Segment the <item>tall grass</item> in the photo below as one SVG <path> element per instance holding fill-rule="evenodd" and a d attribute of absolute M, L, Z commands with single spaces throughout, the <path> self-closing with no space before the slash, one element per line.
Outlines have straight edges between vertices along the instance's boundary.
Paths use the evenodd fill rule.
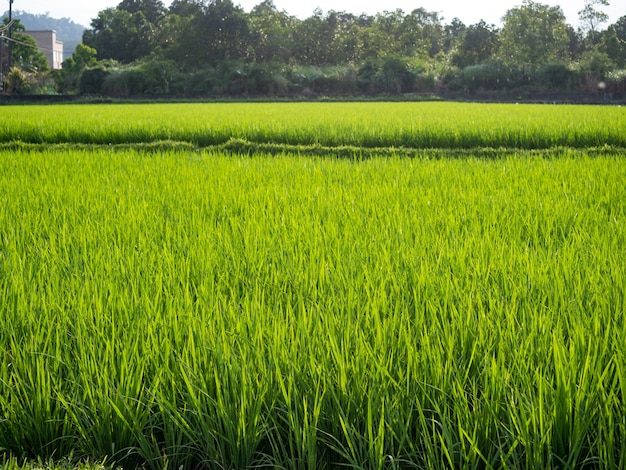
<path fill-rule="evenodd" d="M 0 417 L 0 450 L 18 458 L 69 458 L 162 468 L 243 468 L 254 466 L 296 468 L 622 468 L 626 465 L 625 358 L 626 233 L 625 167 L 620 157 L 533 158 L 522 154 L 497 160 L 417 160 L 378 158 L 359 162 L 291 156 L 226 157 L 218 153 L 101 151 L 0 152 Z"/>
<path fill-rule="evenodd" d="M 203 147 L 223 144 L 232 139 L 242 139 L 256 144 L 319 145 L 328 147 L 351 146 L 370 148 L 378 147 L 439 148 L 476 148 L 483 147 L 528 149 L 562 147 L 586 148 L 608 146 L 626 148 L 626 113 L 620 107 L 609 107 L 440 103 L 198 103 L 194 104 L 90 105 L 3 106 L 0 142 L 111 144 L 141 143 L 166 140 L 191 143 Z"/>

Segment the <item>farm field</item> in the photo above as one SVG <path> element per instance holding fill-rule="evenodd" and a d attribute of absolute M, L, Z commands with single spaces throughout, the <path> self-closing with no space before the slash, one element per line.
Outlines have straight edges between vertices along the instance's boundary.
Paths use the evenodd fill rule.
<path fill-rule="evenodd" d="M 220 103 L 82 105 L 2 106 L 2 124 L 0 128 L 0 142 L 96 144 L 141 144 L 158 141 L 186 143 L 201 147 L 224 145 L 230 141 L 291 146 L 304 146 L 376 148 L 445 149 L 507 148 L 522 149 L 626 147 L 626 109 L 620 107 L 480 104 L 467 103 Z"/>
<path fill-rule="evenodd" d="M 626 268 L 625 118 L 623 108 L 430 104 L 305 104 L 263 104 L 3 107 L 0 143 L 0 455 L 10 462 L 51 458 L 153 468 L 503 468 L 626 468 L 626 326 L 625 322 Z"/>

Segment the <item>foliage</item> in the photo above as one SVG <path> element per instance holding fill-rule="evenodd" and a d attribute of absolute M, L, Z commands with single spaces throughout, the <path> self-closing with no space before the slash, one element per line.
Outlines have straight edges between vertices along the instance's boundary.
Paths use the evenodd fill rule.
<path fill-rule="evenodd" d="M 121 105 L 93 106 L 81 105 L 10 107 L 3 111 L 3 126 L 0 130 L 0 142 L 108 144 L 125 144 L 166 141 L 185 142 L 200 147 L 221 145 L 234 139 L 242 139 L 255 143 L 318 145 L 329 147 L 348 146 L 371 148 L 402 147 L 415 149 L 432 148 L 454 149 L 499 148 L 545 149 L 561 147 L 584 149 L 606 146 L 626 149 L 626 114 L 618 107 L 490 105 L 427 102 L 423 103 L 243 103 Z"/>
<path fill-rule="evenodd" d="M 112 96 L 162 95 L 169 95 L 172 91 L 173 83 L 177 80 L 176 73 L 176 64 L 171 61 L 165 61 L 145 60 L 147 61 L 137 62 L 131 67 L 112 69 L 101 84 L 101 89 L 96 93 Z"/>
<path fill-rule="evenodd" d="M 579 64 L 581 76 L 584 86 L 590 91 L 596 91 L 599 83 L 603 81 L 610 70 L 612 70 L 615 66 L 607 54 L 601 51 L 593 49 L 582 54 Z"/>
<path fill-rule="evenodd" d="M 6 77 L 4 81 L 4 89 L 7 93 L 17 95 L 28 94 L 30 90 L 29 75 L 18 67 L 12 67 Z"/>
<path fill-rule="evenodd" d="M 180 2 L 172 7 L 181 12 L 170 25 L 170 32 L 174 35 L 164 47 L 166 57 L 177 62 L 186 69 L 193 70 L 208 66 L 215 66 L 220 62 L 241 59 L 247 54 L 250 34 L 247 18 L 241 8 L 234 5 L 231 0 L 216 0 L 206 4 Z"/>
<path fill-rule="evenodd" d="M 29 72 L 45 72 L 49 70 L 49 67 L 47 59 L 44 53 L 38 49 L 37 43 L 35 39 L 25 34 L 13 33 L 13 48 L 12 46 L 13 64 Z"/>
<path fill-rule="evenodd" d="M 45 72 L 49 70 L 48 62 L 44 53 L 38 49 L 37 43 L 35 39 L 27 35 L 22 33 L 26 29 L 19 19 L 14 19 L 11 28 L 12 32 L 11 37 L 12 64 L 22 69 L 26 72 L 36 72 L 38 71 Z M 2 49 L 9 49 L 9 38 L 2 38 Z M 5 28 L 9 25 L 8 17 L 4 17 L 2 23 Z"/>
<path fill-rule="evenodd" d="M 567 27 L 564 14 L 561 8 L 557 6 L 553 7 L 530 0 L 523 0 L 522 5 L 511 9 L 506 13 L 503 19 L 504 23 L 500 36 L 500 56 L 507 62 L 519 66 L 527 66 L 534 70 L 541 64 L 566 60 L 568 45 Z"/>
<path fill-rule="evenodd" d="M 259 62 L 275 61 L 279 61 L 284 63 L 290 60 L 292 48 L 292 37 L 295 24 L 295 19 L 291 17 L 284 11 L 279 11 L 271 0 L 265 0 L 253 8 L 249 15 L 249 27 L 251 38 L 252 53 L 255 60 Z"/>
<path fill-rule="evenodd" d="M 502 80 L 503 74 L 503 64 L 496 62 L 490 62 L 466 67 L 462 70 L 463 83 L 467 87 L 469 91 L 483 91 L 487 89 L 492 90 L 503 89 L 506 85 L 506 81 Z"/>
<path fill-rule="evenodd" d="M 506 12 L 502 30 L 483 21 L 467 26 L 456 18 L 446 25 L 437 13 L 420 8 L 408 12 L 398 9 L 370 15 L 318 9 L 308 18 L 300 19 L 278 9 L 272 0 L 264 0 L 247 12 L 230 0 L 175 0 L 168 8 L 159 0 L 123 0 L 115 7 L 100 11 L 83 37 L 85 45 L 96 52 L 96 60 L 105 69 L 115 68 L 106 84 L 97 93 L 113 96 L 145 95 L 194 96 L 288 96 L 405 95 L 409 93 L 437 93 L 441 91 L 503 93 L 533 91 L 537 93 L 568 92 L 589 92 L 591 81 L 626 64 L 626 22 L 623 18 L 601 31 L 604 0 L 589 0 L 580 14 L 593 23 L 589 28 L 577 30 L 567 24 L 562 9 L 529 0 Z M 64 93 L 78 92 L 81 65 L 74 65 L 72 56 L 57 79 L 57 91 Z M 96 87 L 90 86 L 90 93 L 96 93 Z"/>
<path fill-rule="evenodd" d="M 87 461 L 77 462 L 70 458 L 58 459 L 49 459 L 45 460 L 39 459 L 30 461 L 23 459 L 19 459 L 14 456 L 7 456 L 6 454 L 0 458 L 0 467 L 4 470 L 40 470 L 44 469 L 49 470 L 120 470 L 112 466 L 106 466 L 101 463 L 94 463 Z"/>
<path fill-rule="evenodd" d="M 498 49 L 499 41 L 498 32 L 493 25 L 488 25 L 483 21 L 476 24 L 465 27 L 457 43 L 457 47 L 453 50 L 451 60 L 454 65 L 460 68 L 464 68 L 471 65 L 476 65 L 487 62 L 494 57 Z"/>
<path fill-rule="evenodd" d="M 609 72 L 606 77 L 607 82 L 608 90 L 611 93 L 622 95 L 626 94 L 626 70 L 614 70 L 616 71 Z"/>
<path fill-rule="evenodd" d="M 557 461 L 568 467 L 622 468 L 626 460 L 626 431 L 621 393 L 625 386 L 624 265 L 626 206 L 623 196 L 624 113 L 617 107 L 381 103 L 237 104 L 7 106 L 4 110 L 0 143 L 0 259 L 0 413 L 0 443 L 8 468 L 19 468 L 17 459 L 87 461 L 137 468 L 246 468 L 259 466 L 317 468 L 387 468 L 390 462 L 422 468 L 549 468 Z"/>
<path fill-rule="evenodd" d="M 77 91 L 80 78 L 83 71 L 88 67 L 94 67 L 98 65 L 96 59 L 97 51 L 92 48 L 81 43 L 77 47 L 72 56 L 65 60 L 62 65 L 62 69 L 57 76 L 57 84 L 58 90 L 62 93 L 71 93 Z"/>
<path fill-rule="evenodd" d="M 137 14 L 141 14 L 150 24 L 155 25 L 159 24 L 159 23 L 166 13 L 166 8 L 161 0 L 122 0 L 117 7 L 118 9 L 126 11 L 134 15 Z"/>
<path fill-rule="evenodd" d="M 10 459 L 77 459 L 136 468 L 435 468 L 623 468 L 626 461 L 624 300 L 626 251 L 623 149 L 615 155 L 607 148 L 594 155 L 561 147 L 536 152 L 492 150 L 494 159 L 469 151 L 459 160 L 429 149 L 439 137 L 448 147 L 509 146 L 516 140 L 540 147 L 542 138 L 553 145 L 623 143 L 623 114 L 616 108 L 452 105 L 448 104 L 244 104 L 187 105 L 6 107 L 1 140 L 17 147 L 0 151 L 0 316 L 0 446 Z M 109 142 L 149 142 L 161 138 L 216 136 L 246 136 L 249 142 L 297 142 L 414 144 L 414 158 L 375 157 L 366 160 L 279 154 L 274 156 L 154 147 L 109 148 Z M 29 150 L 18 145 L 35 140 L 46 143 L 98 142 L 105 145 L 81 150 L 60 146 Z"/>
<path fill-rule="evenodd" d="M 545 64 L 539 67 L 537 72 L 538 80 L 540 83 L 549 89 L 556 89 L 565 90 L 573 88 L 575 84 L 575 72 L 563 63 L 555 63 L 553 64 Z"/>
<path fill-rule="evenodd" d="M 85 31 L 83 38 L 84 44 L 96 50 L 100 59 L 112 59 L 124 63 L 129 63 L 146 56 L 150 53 L 155 45 L 156 27 L 150 23 L 141 11 L 133 13 L 120 8 L 109 8 L 100 12 L 92 22 L 92 29 Z"/>
<path fill-rule="evenodd" d="M 603 33 L 602 40 L 602 44 L 600 50 L 606 53 L 608 57 L 616 66 L 621 67 L 626 66 L 626 35 L 622 34 L 622 39 L 618 33 L 618 25 L 612 25 Z"/>
<path fill-rule="evenodd" d="M 79 82 L 79 92 L 82 94 L 99 94 L 102 92 L 105 81 L 111 72 L 102 66 L 96 66 L 91 68 L 87 68 L 82 71 Z"/>
<path fill-rule="evenodd" d="M 12 67 L 10 71 L 3 77 L 3 89 L 7 94 L 18 95 L 50 94 L 54 93 L 55 86 L 53 78 L 50 73 L 34 73 L 26 71 L 19 67 Z"/>
<path fill-rule="evenodd" d="M 600 7 L 609 5 L 609 0 L 585 0 L 583 9 L 579 11 L 578 15 L 582 26 L 585 31 L 593 33 L 597 31 L 598 27 L 603 23 L 607 22 L 609 17 L 606 13 L 599 9 Z"/>

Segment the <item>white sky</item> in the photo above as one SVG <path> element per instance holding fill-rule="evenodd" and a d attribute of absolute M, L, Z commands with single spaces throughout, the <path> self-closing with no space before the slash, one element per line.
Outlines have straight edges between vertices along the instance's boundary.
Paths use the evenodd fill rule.
<path fill-rule="evenodd" d="M 408 13 L 416 8 L 422 7 L 429 11 L 439 12 L 444 18 L 445 23 L 456 17 L 460 18 L 467 25 L 476 23 L 482 19 L 489 23 L 499 25 L 502 17 L 509 9 L 522 4 L 522 0 L 490 0 L 477 2 L 470 0 L 388 0 L 384 2 L 356 0 L 314 0 L 310 1 L 274 0 L 276 7 L 300 18 L 307 18 L 318 6 L 325 12 L 330 10 L 341 11 L 357 14 L 363 13 L 372 14 L 386 10 L 391 11 L 399 8 Z M 13 9 L 34 13 L 48 13 L 51 17 L 60 18 L 66 17 L 81 25 L 89 26 L 92 18 L 96 17 L 98 12 L 106 8 L 118 5 L 121 0 L 13 0 Z M 561 5 L 569 24 L 578 26 L 578 12 L 583 8 L 584 0 L 537 0 L 541 3 L 552 5 Z M 610 22 L 614 22 L 622 16 L 626 15 L 626 2 L 622 0 L 610 0 L 611 5 L 603 10 L 610 15 Z M 263 0 L 233 0 L 234 4 L 239 5 L 248 11 Z M 9 9 L 9 0 L 0 0 L 0 14 Z M 162 0 L 168 7 L 172 0 Z"/>

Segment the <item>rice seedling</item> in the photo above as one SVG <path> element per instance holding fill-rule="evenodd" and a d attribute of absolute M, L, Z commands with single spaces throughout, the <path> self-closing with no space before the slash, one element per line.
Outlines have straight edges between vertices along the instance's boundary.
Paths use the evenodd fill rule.
<path fill-rule="evenodd" d="M 248 467 L 323 468 L 621 468 L 626 464 L 625 363 L 625 278 L 626 169 L 620 156 L 546 151 L 542 157 L 521 151 L 495 159 L 412 159 L 389 157 L 357 161 L 286 154 L 246 156 L 207 151 L 114 148 L 26 150 L 0 150 L 0 423 L 0 447 L 10 468 L 19 459 L 69 459 L 156 468 L 244 468 Z M 42 141 L 71 140 L 81 133 L 50 122 Z M 301 143 L 321 133 L 296 126 L 290 132 L 285 122 L 285 141 Z M 159 134 L 146 124 L 139 132 L 186 142 L 194 138 Z M 252 139 L 250 124 L 222 124 L 246 130 L 245 139 Z"/>
<path fill-rule="evenodd" d="M 256 144 L 375 148 L 503 148 L 544 149 L 558 147 L 591 148 L 608 146 L 626 148 L 626 115 L 620 107 L 607 107 L 439 103 L 230 103 L 188 104 L 106 105 L 4 106 L 0 134 L 0 142 L 108 144 L 127 144 L 166 141 L 184 142 L 203 147 L 222 145 L 233 139 Z"/>

